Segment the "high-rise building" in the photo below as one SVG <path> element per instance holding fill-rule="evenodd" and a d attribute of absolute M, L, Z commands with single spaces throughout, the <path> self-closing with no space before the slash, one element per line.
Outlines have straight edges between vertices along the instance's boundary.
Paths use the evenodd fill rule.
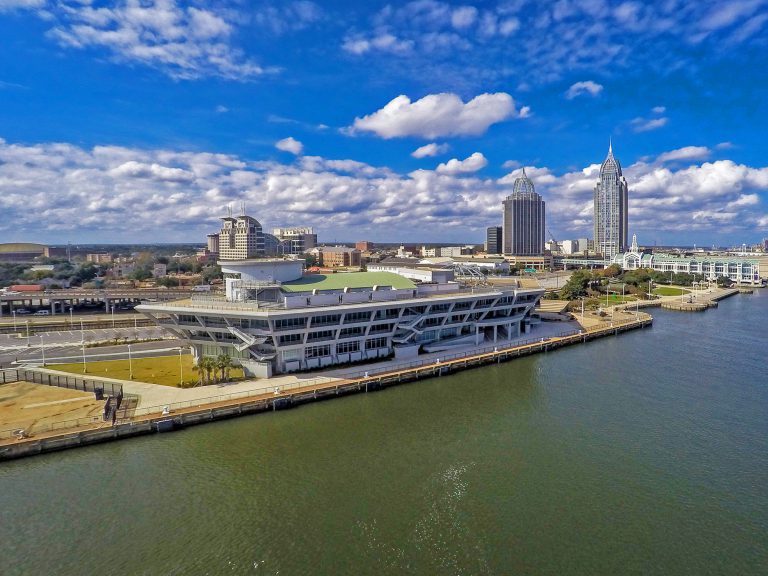
<path fill-rule="evenodd" d="M 207 251 L 212 254 L 219 254 L 219 233 L 212 233 L 207 235 Z"/>
<path fill-rule="evenodd" d="M 513 193 L 503 201 L 503 253 L 511 255 L 537 255 L 543 253 L 545 237 L 545 203 L 540 195 L 535 192 L 533 183 L 527 176 L 523 168 L 522 175 L 515 180 L 513 187 Z"/>
<path fill-rule="evenodd" d="M 606 260 L 612 260 L 616 255 L 625 251 L 627 246 L 628 216 L 628 184 L 623 176 L 620 162 L 613 156 L 612 144 L 609 145 L 608 155 L 601 165 L 599 179 L 594 189 L 594 237 L 595 249 L 602 254 Z"/>
<path fill-rule="evenodd" d="M 229 216 L 222 218 L 223 224 L 219 236 L 219 256 L 221 260 L 241 260 L 265 257 L 264 237 L 261 224 L 255 219 L 249 216 L 242 215 L 237 217 Z"/>
<path fill-rule="evenodd" d="M 300 254 L 305 253 L 317 246 L 317 236 L 311 227 L 284 227 L 273 229 L 273 235 L 280 241 L 283 254 Z"/>
<path fill-rule="evenodd" d="M 501 254 L 503 251 L 503 243 L 502 239 L 503 235 L 501 226 L 494 226 L 486 228 L 486 234 L 485 251 L 489 254 Z"/>

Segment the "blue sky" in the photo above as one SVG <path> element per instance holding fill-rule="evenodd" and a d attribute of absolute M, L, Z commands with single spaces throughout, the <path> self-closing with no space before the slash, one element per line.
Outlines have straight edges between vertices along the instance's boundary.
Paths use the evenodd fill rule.
<path fill-rule="evenodd" d="M 756 242 L 768 235 L 768 175 L 764 139 L 768 114 L 768 0 L 647 2 L 592 0 L 469 2 L 339 2 L 177 1 L 0 0 L 0 241 L 33 240 L 67 242 L 198 241 L 218 227 L 217 217 L 241 203 L 268 228 L 283 225 L 313 225 L 323 241 L 346 240 L 481 242 L 485 227 L 501 222 L 500 203 L 523 165 L 547 203 L 548 225 L 558 239 L 591 236 L 591 192 L 610 137 L 630 187 L 630 230 L 643 243 L 736 244 Z"/>

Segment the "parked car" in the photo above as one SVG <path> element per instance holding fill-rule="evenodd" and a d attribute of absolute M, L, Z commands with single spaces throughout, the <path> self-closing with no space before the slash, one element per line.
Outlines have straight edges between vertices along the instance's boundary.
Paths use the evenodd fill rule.
<path fill-rule="evenodd" d="M 21 309 L 18 309 L 14 312 L 18 315 L 22 315 L 31 314 L 30 310 L 23 308 L 19 308 Z"/>
<path fill-rule="evenodd" d="M 32 314 L 35 316 L 46 316 L 50 315 L 50 311 L 46 310 L 39 310 L 35 312 Z"/>

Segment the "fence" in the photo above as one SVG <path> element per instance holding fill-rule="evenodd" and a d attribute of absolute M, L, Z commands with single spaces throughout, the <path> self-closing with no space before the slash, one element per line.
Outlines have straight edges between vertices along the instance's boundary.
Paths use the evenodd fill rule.
<path fill-rule="evenodd" d="M 89 320 L 84 320 L 81 324 L 80 320 L 70 321 L 68 317 L 59 321 L 31 322 L 27 325 L 25 320 L 17 319 L 15 325 L 11 324 L 0 325 L 0 334 L 11 334 L 34 335 L 41 332 L 60 330 L 79 330 L 82 328 L 86 330 L 99 329 L 122 328 L 135 328 L 157 325 L 154 321 L 147 318 L 119 319 L 115 318 L 114 323 L 111 319 Z"/>

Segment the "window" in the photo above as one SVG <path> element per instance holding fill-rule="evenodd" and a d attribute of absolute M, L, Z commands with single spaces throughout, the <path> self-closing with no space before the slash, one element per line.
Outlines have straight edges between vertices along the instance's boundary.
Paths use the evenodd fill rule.
<path fill-rule="evenodd" d="M 434 314 L 446 312 L 450 309 L 450 304 L 445 303 L 447 304 L 443 304 L 433 305 L 430 310 L 430 313 Z"/>
<path fill-rule="evenodd" d="M 427 317 L 423 322 L 423 326 L 435 326 L 441 324 L 442 320 L 442 318 L 436 317 Z"/>
<path fill-rule="evenodd" d="M 367 311 L 365 312 L 359 312 L 347 313 L 345 316 L 344 323 L 346 324 L 350 323 L 365 322 L 369 321 L 371 316 L 371 312 Z"/>
<path fill-rule="evenodd" d="M 394 319 L 399 317 L 400 309 L 398 308 L 390 308 L 383 310 L 378 310 L 373 318 L 376 320 L 381 320 Z"/>
<path fill-rule="evenodd" d="M 305 358 L 315 358 L 327 356 L 330 356 L 330 345 L 323 345 L 319 346 L 310 346 L 305 348 Z"/>
<path fill-rule="evenodd" d="M 334 331 L 330 330 L 323 330 L 321 331 L 310 332 L 307 340 L 308 342 L 325 340 L 329 340 L 334 338 Z"/>
<path fill-rule="evenodd" d="M 288 318 L 275 320 L 275 330 L 285 330 L 301 328 L 305 327 L 306 323 L 306 318 L 302 317 L 295 318 Z"/>
<path fill-rule="evenodd" d="M 454 311 L 465 310 L 469 309 L 472 305 L 472 301 L 464 301 L 460 302 L 457 302 L 454 307 Z"/>
<path fill-rule="evenodd" d="M 312 327 L 331 325 L 337 325 L 341 317 L 341 314 L 334 314 L 330 315 L 319 315 L 312 318 Z"/>
<path fill-rule="evenodd" d="M 372 334 L 386 332 L 390 332 L 393 328 L 395 324 L 389 323 L 384 324 L 377 324 L 372 326 L 370 330 L 371 335 Z"/>
<path fill-rule="evenodd" d="M 298 343 L 302 342 L 303 338 L 303 334 L 289 334 L 287 335 L 281 335 L 278 341 L 280 345 L 286 345 Z"/>
<path fill-rule="evenodd" d="M 364 327 L 354 327 L 352 328 L 345 328 L 340 331 L 339 338 L 346 338 L 358 336 L 362 336 L 364 333 Z"/>
<path fill-rule="evenodd" d="M 366 349 L 386 348 L 388 346 L 386 337 L 380 337 L 378 338 L 372 338 L 366 340 Z"/>
<path fill-rule="evenodd" d="M 353 341 L 351 342 L 344 342 L 336 344 L 336 350 L 337 354 L 356 352 L 360 350 L 360 341 Z"/>

